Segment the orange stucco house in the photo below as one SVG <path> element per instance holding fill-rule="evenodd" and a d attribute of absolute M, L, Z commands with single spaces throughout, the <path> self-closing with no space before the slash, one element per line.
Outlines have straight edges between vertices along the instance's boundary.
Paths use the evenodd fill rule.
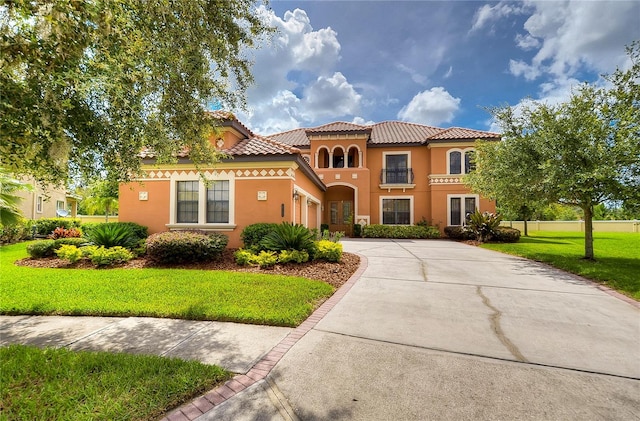
<path fill-rule="evenodd" d="M 149 233 L 178 229 L 200 229 L 222 232 L 229 236 L 229 247 L 241 247 L 240 233 L 245 226 L 257 222 L 294 222 L 316 229 L 326 222 L 331 230 L 349 231 L 352 223 L 367 224 L 414 224 L 424 219 L 430 224 L 441 227 L 463 224 L 466 213 L 476 210 L 495 212 L 495 203 L 470 192 L 462 182 L 463 175 L 471 170 L 470 154 L 477 139 L 500 140 L 500 134 L 460 128 L 445 129 L 410 123 L 393 121 L 367 125 L 338 122 L 312 128 L 301 128 L 265 137 L 255 134 L 230 114 L 218 114 L 225 117 L 219 135 L 211 141 L 230 157 L 203 172 L 212 183 L 204 183 L 187 156 L 180 156 L 176 164 L 156 165 L 153 153 L 146 152 L 141 155 L 146 173 L 145 177 L 120 186 L 120 205 L 119 220 L 135 222 L 149 227 Z"/>

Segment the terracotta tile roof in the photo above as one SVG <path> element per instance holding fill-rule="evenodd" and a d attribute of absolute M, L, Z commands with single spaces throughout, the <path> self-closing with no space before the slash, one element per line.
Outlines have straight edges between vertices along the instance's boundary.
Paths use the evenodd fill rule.
<path fill-rule="evenodd" d="M 351 132 L 370 133 L 372 128 L 368 126 L 358 125 L 353 123 L 343 122 L 334 122 L 313 128 L 309 128 L 304 131 L 309 135 L 314 134 L 320 134 L 324 133 L 329 134 L 334 134 L 347 132 Z"/>
<path fill-rule="evenodd" d="M 332 123 L 309 129 L 300 128 L 280 133 L 269 135 L 269 138 L 288 145 L 305 148 L 311 145 L 307 135 L 326 133 L 341 133 L 350 131 L 365 132 L 370 131 L 369 144 L 375 145 L 394 144 L 424 144 L 433 141 L 448 141 L 478 139 L 499 138 L 501 134 L 457 127 L 445 129 L 420 124 L 396 121 L 386 121 L 367 126 L 341 122 Z"/>
<path fill-rule="evenodd" d="M 309 146 L 310 144 L 309 137 L 308 139 L 305 128 L 299 128 L 280 133 L 274 134 L 267 136 L 269 138 L 284 144 L 300 147 Z"/>
<path fill-rule="evenodd" d="M 224 152 L 232 156 L 245 156 L 268 155 L 286 155 L 299 154 L 300 150 L 292 146 L 261 136 L 255 136 L 248 139 L 244 139 L 236 143 L 233 147 L 223 151 Z"/>
<path fill-rule="evenodd" d="M 375 124 L 374 123 L 370 143 L 373 144 L 418 143 L 424 143 L 428 137 L 432 136 L 443 130 L 435 127 L 404 122 L 394 121 L 387 121 Z"/>
<path fill-rule="evenodd" d="M 448 129 L 442 130 L 435 135 L 430 137 L 429 140 L 451 140 L 476 139 L 499 138 L 502 136 L 497 133 L 476 130 L 456 127 L 453 127 Z"/>

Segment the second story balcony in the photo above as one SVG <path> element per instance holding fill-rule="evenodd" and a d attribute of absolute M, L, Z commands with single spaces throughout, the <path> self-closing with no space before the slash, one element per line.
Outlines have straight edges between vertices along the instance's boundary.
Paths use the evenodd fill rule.
<path fill-rule="evenodd" d="M 401 169 L 382 169 L 380 176 L 380 183 L 384 185 L 387 184 L 398 184 L 409 185 L 413 184 L 414 176 L 413 172 L 411 168 L 405 168 Z"/>

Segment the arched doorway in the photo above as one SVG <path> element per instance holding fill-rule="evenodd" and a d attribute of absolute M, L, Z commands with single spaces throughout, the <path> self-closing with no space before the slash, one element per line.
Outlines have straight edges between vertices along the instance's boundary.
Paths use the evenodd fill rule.
<path fill-rule="evenodd" d="M 343 231 L 348 236 L 352 236 L 353 232 L 353 225 L 356 212 L 355 206 L 356 202 L 355 197 L 355 188 L 347 185 L 332 185 L 327 188 L 325 195 L 325 203 L 323 215 L 323 223 L 328 224 L 330 232 Z"/>

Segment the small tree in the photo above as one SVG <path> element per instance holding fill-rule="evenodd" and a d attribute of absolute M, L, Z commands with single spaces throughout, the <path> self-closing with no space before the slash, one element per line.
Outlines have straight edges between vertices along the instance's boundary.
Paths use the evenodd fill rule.
<path fill-rule="evenodd" d="M 592 220 L 595 206 L 603 202 L 620 201 L 633 204 L 638 203 L 640 196 L 640 97 L 640 43 L 636 42 L 627 49 L 633 66 L 625 71 L 619 70 L 607 78 L 614 86 L 608 89 L 586 84 L 576 87 L 568 101 L 555 105 L 532 103 L 515 112 L 512 108 L 504 107 L 493 111 L 494 116 L 504 129 L 504 141 L 496 147 L 497 153 L 479 155 L 478 169 L 483 168 L 486 175 L 469 176 L 471 188 L 480 192 L 492 192 L 502 205 L 516 206 L 537 200 L 573 205 L 582 209 L 585 223 L 585 259 L 594 260 Z M 492 180 L 487 174 L 498 177 Z"/>
<path fill-rule="evenodd" d="M 19 180 L 13 178 L 0 167 L 0 225 L 11 225 L 17 223 L 22 216 L 18 206 L 22 200 L 20 196 L 15 195 L 15 191 L 24 190 L 29 191 L 34 190 L 32 186 Z"/>
<path fill-rule="evenodd" d="M 104 180 L 93 183 L 89 188 L 87 196 L 82 201 L 82 206 L 89 214 L 104 213 L 105 217 L 105 222 L 108 222 L 109 216 L 115 213 L 118 209 L 118 183 Z"/>

